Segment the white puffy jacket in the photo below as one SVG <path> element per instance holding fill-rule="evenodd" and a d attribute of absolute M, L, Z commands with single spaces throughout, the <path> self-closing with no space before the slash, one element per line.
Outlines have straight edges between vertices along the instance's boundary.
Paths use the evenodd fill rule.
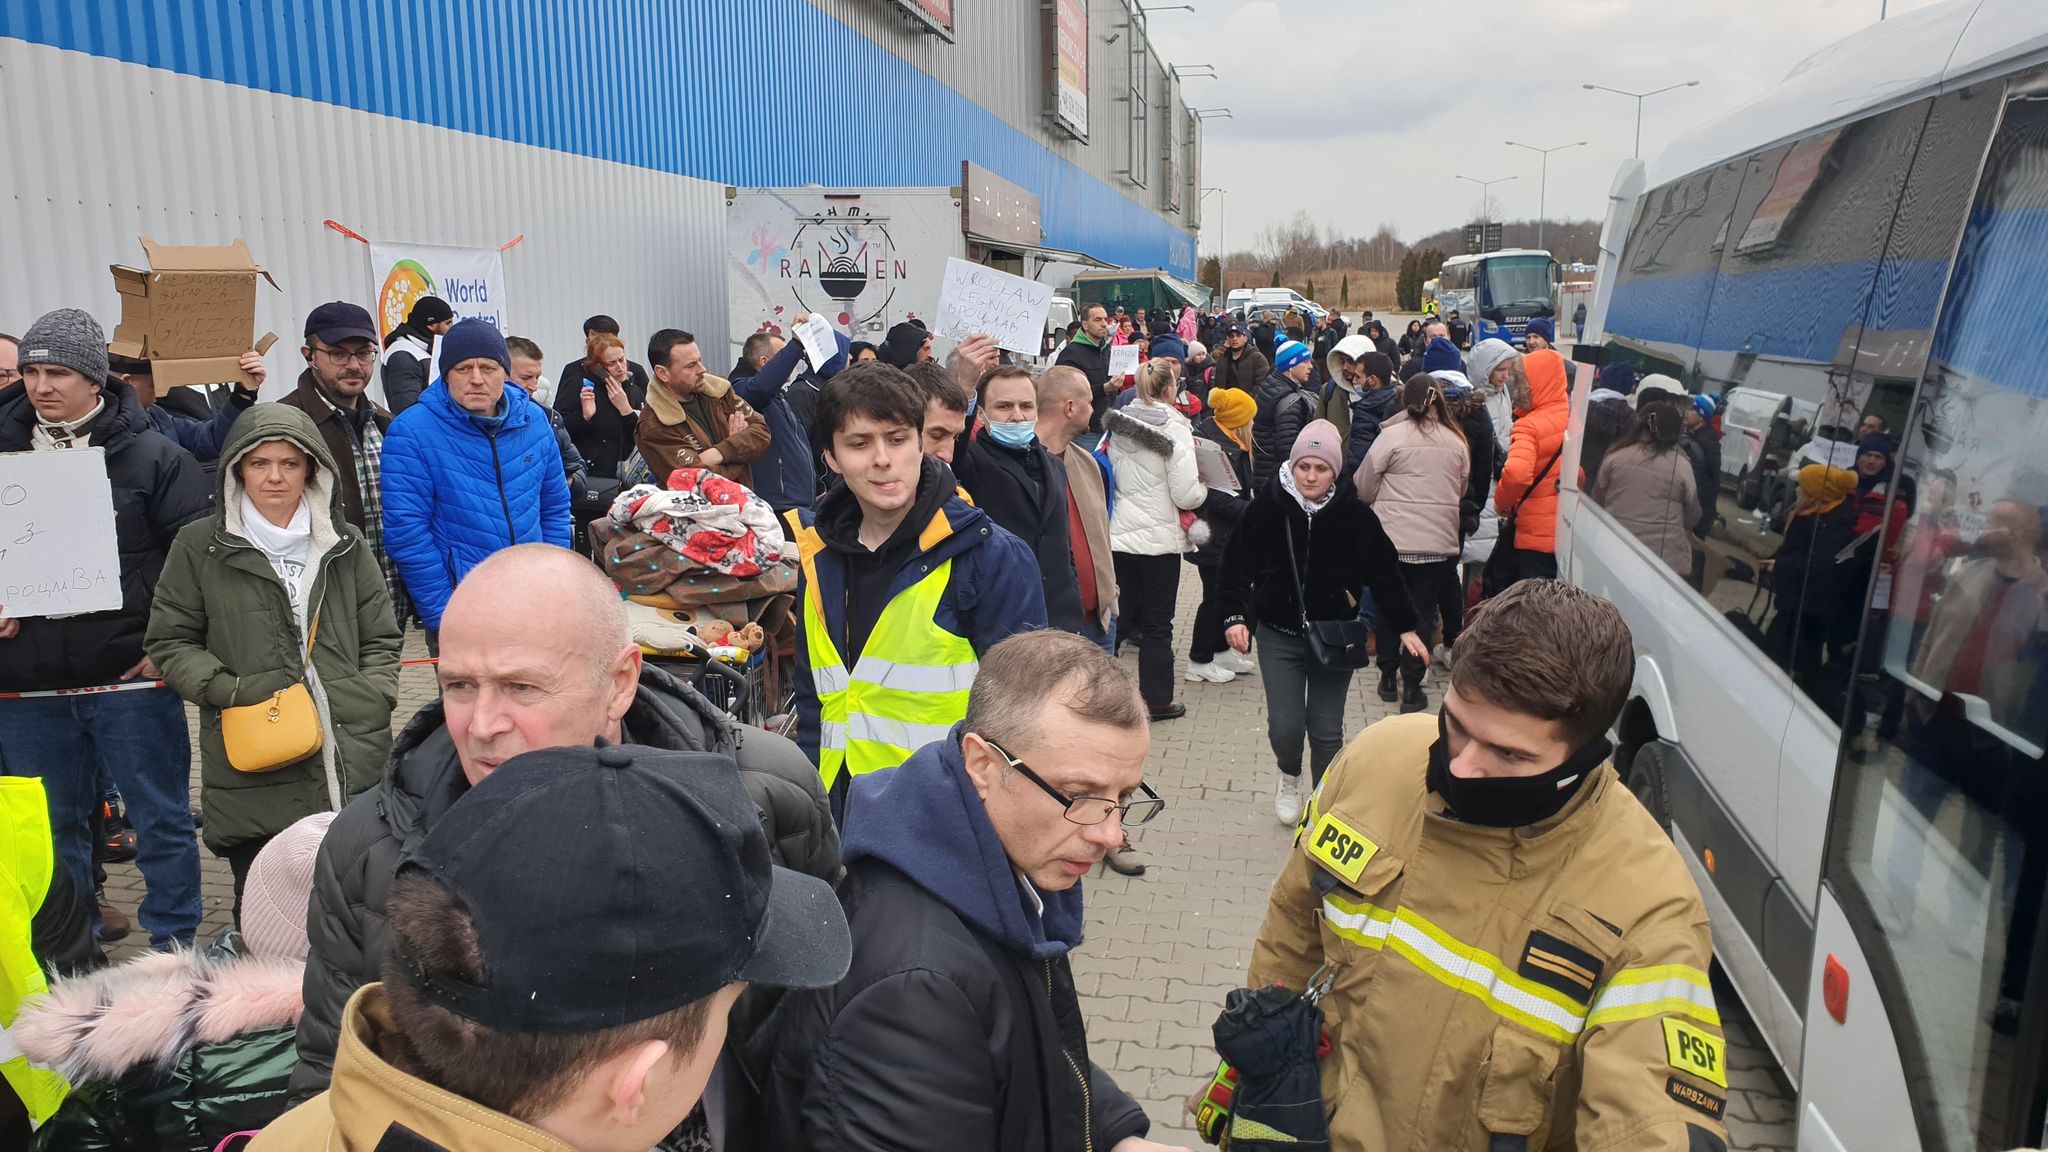
<path fill-rule="evenodd" d="M 1116 497 L 1110 525 L 1112 551 L 1143 555 L 1183 554 L 1191 549 L 1179 513 L 1199 508 L 1208 494 L 1199 477 L 1191 425 L 1186 417 L 1168 405 L 1141 399 L 1105 415 L 1104 427 L 1109 436 L 1108 455 L 1114 475 Z"/>

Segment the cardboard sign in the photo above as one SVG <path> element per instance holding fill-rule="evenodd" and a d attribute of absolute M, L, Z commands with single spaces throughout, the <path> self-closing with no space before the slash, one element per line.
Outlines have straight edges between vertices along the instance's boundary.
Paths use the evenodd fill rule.
<path fill-rule="evenodd" d="M 838 354 L 838 344 L 831 325 L 821 314 L 809 314 L 804 323 L 793 325 L 793 332 L 804 348 L 806 357 L 814 371 L 823 367 L 825 363 Z"/>
<path fill-rule="evenodd" d="M 1121 379 L 1122 377 L 1135 375 L 1140 365 L 1139 360 L 1140 348 L 1135 344 L 1112 346 L 1109 350 L 1108 365 L 1108 374 L 1111 379 Z"/>
<path fill-rule="evenodd" d="M 1028 356 L 1040 355 L 1046 320 L 1055 290 L 1051 286 L 956 258 L 948 259 L 932 332 L 957 343 L 975 334 L 987 334 L 1002 348 Z"/>
<path fill-rule="evenodd" d="M 257 277 L 278 288 L 271 276 L 255 263 L 244 240 L 221 246 L 161 245 L 144 236 L 140 240 L 149 266 L 147 271 L 116 265 L 110 267 L 124 311 L 108 348 L 112 355 L 151 361 L 156 387 L 237 382 L 255 388 L 256 380 L 241 371 L 238 360 L 248 349 L 267 350 L 276 340 L 275 333 L 254 339 Z"/>
<path fill-rule="evenodd" d="M 113 504 L 103 449 L 96 448 L 0 454 L 0 614 L 17 619 L 96 612 L 121 608 L 123 601 Z"/>

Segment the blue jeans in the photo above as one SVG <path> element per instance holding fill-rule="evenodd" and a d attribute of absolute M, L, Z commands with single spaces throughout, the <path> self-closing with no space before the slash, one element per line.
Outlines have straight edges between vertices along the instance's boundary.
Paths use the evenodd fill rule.
<path fill-rule="evenodd" d="M 137 863 L 148 887 L 138 915 L 154 946 L 193 942 L 201 916 L 199 850 L 189 808 L 190 745 L 182 700 L 168 688 L 102 694 L 0 701 L 0 767 L 10 774 L 39 776 L 45 784 L 57 854 L 81 892 L 93 892 L 91 813 L 100 800 L 102 777 L 118 787 L 137 835 Z M 97 932 L 99 921 L 96 904 L 92 918 Z"/>
<path fill-rule="evenodd" d="M 1117 619 L 1113 616 L 1107 629 L 1100 627 L 1092 616 L 1084 621 L 1080 634 L 1114 656 L 1116 651 L 1115 644 L 1117 625 Z"/>

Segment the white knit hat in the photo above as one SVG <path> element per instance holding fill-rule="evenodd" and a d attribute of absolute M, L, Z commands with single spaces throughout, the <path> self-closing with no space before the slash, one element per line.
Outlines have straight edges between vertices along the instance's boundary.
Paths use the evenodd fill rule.
<path fill-rule="evenodd" d="M 300 820 L 270 840 L 254 859 L 244 884 L 241 914 L 241 932 L 251 954 L 255 957 L 304 960 L 308 954 L 307 911 L 319 847 L 335 814 L 325 811 Z"/>

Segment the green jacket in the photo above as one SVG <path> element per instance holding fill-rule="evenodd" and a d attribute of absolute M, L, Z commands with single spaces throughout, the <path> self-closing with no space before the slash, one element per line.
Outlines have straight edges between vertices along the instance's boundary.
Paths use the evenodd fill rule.
<path fill-rule="evenodd" d="M 239 417 L 219 457 L 220 493 L 213 516 L 182 528 L 172 546 L 158 585 L 144 647 L 170 685 L 199 708 L 205 843 L 215 852 L 278 833 L 305 815 L 338 809 L 379 781 L 391 746 L 390 717 L 395 704 L 402 639 L 376 557 L 359 531 L 347 523 L 338 491 L 335 461 L 313 422 L 297 408 L 266 402 Z M 239 458 L 264 441 L 291 439 L 316 462 L 304 495 L 312 509 L 312 540 L 306 580 L 307 619 L 316 623 L 311 679 L 302 670 L 304 635 L 286 589 L 265 555 L 242 535 L 241 487 L 236 475 Z M 268 773 L 239 773 L 229 764 L 221 734 L 220 709 L 259 702 L 306 679 L 322 712 L 324 742 L 319 752 Z"/>

